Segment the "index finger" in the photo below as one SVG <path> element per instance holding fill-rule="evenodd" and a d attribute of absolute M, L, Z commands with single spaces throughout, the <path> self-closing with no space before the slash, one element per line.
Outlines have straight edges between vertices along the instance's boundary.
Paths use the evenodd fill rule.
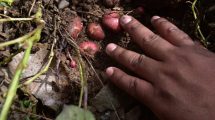
<path fill-rule="evenodd" d="M 174 46 L 170 43 L 162 38 L 156 34 L 154 33 L 134 18 L 130 16 L 124 15 L 126 16 L 121 17 L 120 22 L 121 26 L 123 27 L 126 32 L 128 32 L 135 42 L 143 49 L 145 54 L 155 59 L 161 60 L 165 58 L 168 54 L 168 51 L 174 48 Z"/>

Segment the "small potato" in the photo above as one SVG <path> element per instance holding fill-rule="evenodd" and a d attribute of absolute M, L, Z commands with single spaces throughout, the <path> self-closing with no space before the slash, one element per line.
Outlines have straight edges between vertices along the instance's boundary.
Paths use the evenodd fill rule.
<path fill-rule="evenodd" d="M 106 13 L 103 15 L 102 21 L 103 25 L 109 29 L 114 32 L 120 32 L 121 30 L 120 23 L 119 22 L 120 16 L 117 12 L 113 11 Z"/>

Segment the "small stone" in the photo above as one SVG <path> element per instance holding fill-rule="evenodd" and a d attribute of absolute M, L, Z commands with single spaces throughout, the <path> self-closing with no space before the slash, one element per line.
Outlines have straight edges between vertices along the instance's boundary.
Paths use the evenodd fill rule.
<path fill-rule="evenodd" d="M 69 6 L 69 2 L 65 0 L 61 0 L 59 4 L 58 3 L 58 8 L 61 9 L 63 9 Z"/>
<path fill-rule="evenodd" d="M 144 115 L 141 114 L 143 114 L 142 111 L 141 107 L 139 106 L 135 106 L 135 107 L 130 110 L 130 111 L 125 114 L 125 118 L 127 118 L 124 120 L 140 120 L 142 116 L 143 117 L 144 116 L 144 120 L 149 120 L 147 116 L 146 117 L 144 113 Z"/>
<path fill-rule="evenodd" d="M 113 86 L 107 85 L 103 87 L 100 91 L 95 97 L 94 99 L 93 97 L 92 103 L 95 108 L 100 112 L 103 112 L 109 110 L 114 110 L 113 106 L 115 106 L 117 109 L 120 105 L 120 101 L 118 97 L 119 97 L 117 93 L 116 95 L 115 88 L 113 91 Z"/>

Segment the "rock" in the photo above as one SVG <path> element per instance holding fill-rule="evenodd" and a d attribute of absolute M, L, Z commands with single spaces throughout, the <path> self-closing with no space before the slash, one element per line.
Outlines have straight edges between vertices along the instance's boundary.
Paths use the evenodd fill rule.
<path fill-rule="evenodd" d="M 3 73 L 2 69 L 0 69 L 0 78 L 3 79 L 4 75 L 4 71 Z"/>
<path fill-rule="evenodd" d="M 138 106 L 137 106 L 133 108 L 127 113 L 126 112 L 125 119 L 126 120 L 141 120 L 141 116 L 142 112 L 141 108 Z M 143 120 L 150 120 L 147 118 L 145 119 Z"/>
<path fill-rule="evenodd" d="M 63 9 L 69 6 L 70 3 L 69 2 L 65 0 L 61 0 L 58 5 L 59 10 L 60 9 Z"/>
<path fill-rule="evenodd" d="M 56 111 L 58 111 L 58 110 L 63 104 L 63 100 L 61 100 L 61 95 L 53 90 L 53 86 L 51 84 L 47 84 L 49 83 L 56 82 L 56 79 L 54 75 L 49 75 L 46 79 L 46 75 L 43 75 L 38 78 L 42 80 L 42 81 L 46 80 L 46 82 L 34 82 L 29 85 L 28 88 L 30 91 L 36 98 L 41 100 L 43 104 L 44 105 L 45 105 L 51 108 Z"/>
<path fill-rule="evenodd" d="M 114 105 L 116 108 L 120 106 L 120 102 L 118 98 L 117 100 L 118 96 L 117 98 L 118 94 L 116 93 L 114 93 L 114 92 L 109 85 L 107 85 L 103 87 L 100 91 L 95 97 L 96 98 L 93 98 L 92 102 L 95 108 L 100 112 L 102 112 L 108 110 L 114 110 L 113 107 Z"/>
<path fill-rule="evenodd" d="M 32 76 L 39 72 L 42 66 L 43 66 L 43 62 L 44 60 L 47 56 L 48 53 L 47 46 L 48 48 L 47 44 L 37 44 L 40 49 L 40 50 L 35 53 L 36 54 L 31 54 L 29 60 L 27 68 L 24 70 L 22 75 L 21 78 L 24 78 Z M 19 64 L 23 57 L 24 53 L 25 52 L 22 52 L 13 57 L 12 61 L 9 64 L 9 71 L 14 75 L 17 65 Z"/>

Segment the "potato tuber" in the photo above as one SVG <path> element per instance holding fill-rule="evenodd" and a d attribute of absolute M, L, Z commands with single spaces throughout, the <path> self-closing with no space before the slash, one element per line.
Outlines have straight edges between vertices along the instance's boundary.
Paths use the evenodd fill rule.
<path fill-rule="evenodd" d="M 69 25 L 69 31 L 71 36 L 75 41 L 77 39 L 79 35 L 83 28 L 83 24 L 81 18 L 77 16 L 78 17 L 73 18 L 70 24 Z"/>
<path fill-rule="evenodd" d="M 117 12 L 111 11 L 112 12 L 105 13 L 103 16 L 102 22 L 104 26 L 105 26 L 109 29 L 114 32 L 120 32 L 121 30 L 120 24 L 119 21 L 120 16 Z"/>
<path fill-rule="evenodd" d="M 89 41 L 85 41 L 79 44 L 80 50 L 81 52 L 86 54 L 90 56 L 95 56 L 95 55 L 99 50 L 100 49 L 98 45 L 99 44 L 94 43 L 96 42 Z"/>
<path fill-rule="evenodd" d="M 138 7 L 134 10 L 135 15 L 136 14 L 139 15 L 143 15 L 145 12 L 144 7 L 140 6 Z"/>
<path fill-rule="evenodd" d="M 70 67 L 72 68 L 76 68 L 77 66 L 77 64 L 75 60 L 71 60 L 70 63 Z"/>
<path fill-rule="evenodd" d="M 88 26 L 87 32 L 89 36 L 93 39 L 98 40 L 103 40 L 105 38 L 105 34 L 100 24 L 98 23 L 90 23 Z"/>

